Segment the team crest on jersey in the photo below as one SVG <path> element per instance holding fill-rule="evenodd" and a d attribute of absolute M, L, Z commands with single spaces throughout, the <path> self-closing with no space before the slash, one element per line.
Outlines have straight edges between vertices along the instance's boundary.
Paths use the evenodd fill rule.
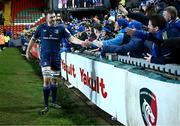
<path fill-rule="evenodd" d="M 54 32 L 54 33 L 59 34 L 59 30 L 57 28 Z"/>

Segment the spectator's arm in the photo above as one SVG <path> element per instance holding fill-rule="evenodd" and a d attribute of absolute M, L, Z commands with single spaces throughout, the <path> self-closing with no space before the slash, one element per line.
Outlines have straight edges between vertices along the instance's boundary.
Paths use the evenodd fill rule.
<path fill-rule="evenodd" d="M 127 28 L 126 30 L 126 34 L 132 36 L 134 36 L 138 38 L 145 39 L 143 40 L 148 40 L 149 36 L 149 32 L 141 30 L 137 30 L 134 28 Z"/>
<path fill-rule="evenodd" d="M 162 55 L 162 57 L 155 57 L 148 53 L 144 56 L 144 58 L 145 60 L 151 63 L 161 64 L 165 64 L 165 59 Z"/>
<path fill-rule="evenodd" d="M 124 37 L 124 33 L 119 33 L 116 37 L 111 39 L 102 41 L 103 43 L 103 45 L 121 45 L 123 43 Z"/>
<path fill-rule="evenodd" d="M 124 15 L 128 15 L 128 11 L 121 5 L 119 5 L 119 8 Z"/>
<path fill-rule="evenodd" d="M 121 5 L 119 5 L 119 9 L 123 12 L 122 13 L 128 17 L 138 21 L 147 26 L 149 21 L 149 17 L 144 15 L 145 14 L 139 13 L 135 13 L 128 11 Z"/>
<path fill-rule="evenodd" d="M 151 33 L 149 33 L 149 35 L 147 39 L 155 43 L 156 45 L 161 46 L 161 45 L 163 42 L 163 40 L 161 40 L 156 37 Z"/>
<path fill-rule="evenodd" d="M 163 44 L 165 45 L 162 45 L 168 47 L 172 48 L 177 47 L 175 48 L 180 48 L 180 37 L 174 37 L 176 38 L 166 39 L 165 39 Z"/>
<path fill-rule="evenodd" d="M 178 63 L 177 58 L 178 57 L 175 57 L 171 54 L 173 53 L 170 53 L 159 57 L 155 57 L 149 54 L 148 53 L 146 57 L 143 57 L 147 60 L 146 61 L 157 64 L 161 64 L 174 63 Z"/>
<path fill-rule="evenodd" d="M 165 57 L 161 56 L 163 57 L 153 57 L 152 55 L 151 60 L 150 62 L 152 63 L 159 64 L 165 64 Z"/>
<path fill-rule="evenodd" d="M 139 13 L 128 12 L 127 17 L 130 18 L 134 19 L 134 20 L 138 21 L 147 26 L 148 26 L 149 18 L 150 17 L 143 15 L 145 14 Z"/>
<path fill-rule="evenodd" d="M 143 40 L 148 40 L 149 36 L 149 32 L 141 30 L 136 30 L 134 35 L 138 38 L 145 39 Z"/>
<path fill-rule="evenodd" d="M 151 33 L 150 32 L 147 39 L 154 42 L 156 45 L 161 46 L 172 48 L 176 48 L 174 47 L 179 48 L 180 48 L 180 37 L 178 37 L 167 39 L 161 40 L 156 37 L 156 36 Z"/>

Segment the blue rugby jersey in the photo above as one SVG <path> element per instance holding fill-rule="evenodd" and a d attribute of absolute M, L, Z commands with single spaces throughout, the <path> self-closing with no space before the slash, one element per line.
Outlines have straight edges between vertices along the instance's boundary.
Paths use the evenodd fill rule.
<path fill-rule="evenodd" d="M 58 53 L 60 50 L 60 45 L 62 38 L 64 38 L 69 39 L 71 36 L 70 32 L 64 28 L 65 27 L 61 25 L 53 26 L 49 26 L 45 23 L 46 24 L 43 24 L 39 26 L 38 27 L 33 37 L 36 39 L 40 39 L 40 52 L 43 53 Z"/>

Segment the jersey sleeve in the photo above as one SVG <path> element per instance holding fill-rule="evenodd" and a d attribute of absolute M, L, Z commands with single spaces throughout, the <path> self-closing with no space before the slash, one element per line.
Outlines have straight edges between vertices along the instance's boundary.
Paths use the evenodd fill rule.
<path fill-rule="evenodd" d="M 68 40 L 72 35 L 71 34 L 68 29 L 64 28 L 63 36 Z"/>
<path fill-rule="evenodd" d="M 40 36 L 41 31 L 41 27 L 43 26 L 39 25 L 41 26 L 38 26 L 33 36 L 33 38 L 37 40 Z"/>

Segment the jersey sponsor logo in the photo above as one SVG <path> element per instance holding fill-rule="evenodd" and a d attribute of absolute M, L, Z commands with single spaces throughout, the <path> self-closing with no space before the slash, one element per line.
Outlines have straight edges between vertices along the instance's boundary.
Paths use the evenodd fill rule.
<path fill-rule="evenodd" d="M 141 88 L 140 91 L 140 103 L 141 113 L 145 126 L 156 126 L 157 118 L 157 106 L 156 97 L 149 89 L 145 88 Z"/>
<path fill-rule="evenodd" d="M 44 28 L 43 32 L 47 32 L 46 28 L 45 30 Z"/>
<path fill-rule="evenodd" d="M 56 40 L 60 39 L 55 37 L 49 36 L 51 37 L 43 37 L 44 40 Z"/>

